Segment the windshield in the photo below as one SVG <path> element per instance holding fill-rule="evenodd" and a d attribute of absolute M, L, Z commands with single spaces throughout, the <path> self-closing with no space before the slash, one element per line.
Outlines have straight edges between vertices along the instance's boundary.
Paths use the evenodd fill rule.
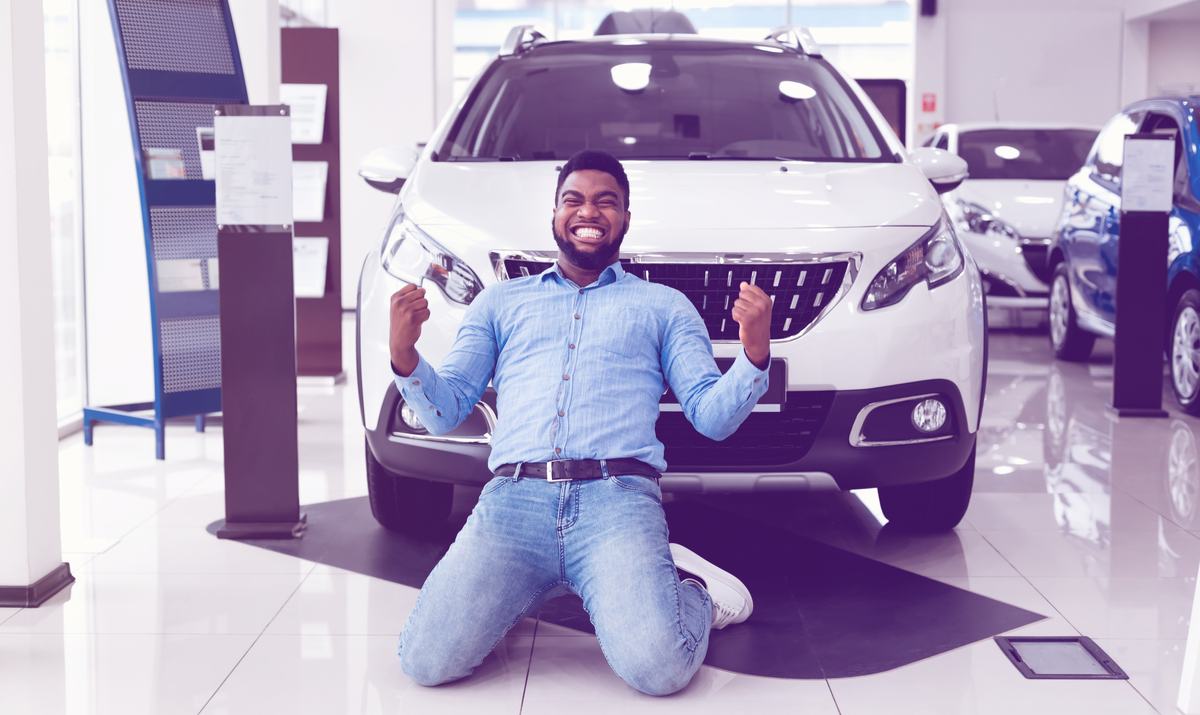
<path fill-rule="evenodd" d="M 820 161 L 895 161 L 868 115 L 840 78 L 823 62 L 768 46 L 643 47 L 607 45 L 496 62 L 452 127 L 439 153 L 441 160 L 564 160 L 582 148 L 603 149 L 623 159 L 798 159 Z"/>
<path fill-rule="evenodd" d="M 970 179 L 1066 180 L 1082 166 L 1097 134 L 1095 130 L 1069 129 L 990 129 L 962 132 L 959 137 L 958 155 L 968 163 Z"/>

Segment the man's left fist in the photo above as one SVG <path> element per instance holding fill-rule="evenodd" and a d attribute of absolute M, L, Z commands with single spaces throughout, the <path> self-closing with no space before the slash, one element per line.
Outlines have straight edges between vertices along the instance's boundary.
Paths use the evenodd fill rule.
<path fill-rule="evenodd" d="M 758 287 L 746 282 L 740 282 L 740 295 L 735 301 L 732 308 L 732 317 L 740 325 L 739 338 L 749 359 L 761 369 L 765 369 L 769 361 L 770 352 L 770 327 L 773 303 L 768 295 Z"/>

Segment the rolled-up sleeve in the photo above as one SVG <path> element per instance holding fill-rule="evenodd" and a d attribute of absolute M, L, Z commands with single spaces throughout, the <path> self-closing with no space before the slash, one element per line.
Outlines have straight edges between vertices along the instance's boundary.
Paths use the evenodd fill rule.
<path fill-rule="evenodd" d="M 481 397 L 494 373 L 498 351 L 493 308 L 494 291 L 484 290 L 467 309 L 453 345 L 439 369 L 434 369 L 421 355 L 411 375 L 405 376 L 393 373 L 396 386 L 404 400 L 414 411 L 431 434 L 444 434 L 453 430 L 463 422 Z"/>
<path fill-rule="evenodd" d="M 756 367 L 741 349 L 728 371 L 722 375 L 715 362 L 706 326 L 690 301 L 681 296 L 667 322 L 661 355 L 663 373 L 682 407 L 684 415 L 698 432 L 714 440 L 723 440 L 737 430 L 769 387 L 768 371 Z"/>

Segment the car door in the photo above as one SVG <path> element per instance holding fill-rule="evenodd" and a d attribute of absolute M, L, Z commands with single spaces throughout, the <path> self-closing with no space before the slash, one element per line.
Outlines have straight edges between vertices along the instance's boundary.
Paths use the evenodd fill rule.
<path fill-rule="evenodd" d="M 1080 230 L 1075 232 L 1071 259 L 1073 284 L 1085 321 L 1090 317 L 1098 319 L 1108 333 L 1115 322 L 1115 308 L 1120 206 L 1120 181 L 1125 137 L 1136 131 L 1145 113 L 1140 111 L 1120 113 L 1108 123 L 1098 136 L 1087 178 L 1081 182 L 1080 194 L 1075 200 L 1079 213 L 1076 223 Z"/>

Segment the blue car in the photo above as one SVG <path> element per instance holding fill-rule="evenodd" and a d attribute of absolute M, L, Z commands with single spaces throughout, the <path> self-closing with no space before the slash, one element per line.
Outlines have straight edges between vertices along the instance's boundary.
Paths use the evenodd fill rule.
<path fill-rule="evenodd" d="M 1148 99 L 1134 103 L 1108 121 L 1097 138 L 1084 165 L 1066 182 L 1064 207 L 1053 236 L 1047 260 L 1051 281 L 1049 309 L 1050 341 L 1057 359 L 1080 362 L 1090 356 L 1096 336 L 1112 337 L 1115 333 L 1117 264 L 1120 235 L 1121 186 L 1120 181 L 1125 136 L 1135 132 L 1167 134 L 1176 138 L 1176 163 L 1173 206 L 1169 220 L 1167 343 L 1164 347 L 1171 363 L 1171 382 L 1180 407 L 1192 414 L 1200 414 L 1200 249 L 1193 240 L 1200 232 L 1200 129 L 1196 126 L 1200 95 Z"/>

